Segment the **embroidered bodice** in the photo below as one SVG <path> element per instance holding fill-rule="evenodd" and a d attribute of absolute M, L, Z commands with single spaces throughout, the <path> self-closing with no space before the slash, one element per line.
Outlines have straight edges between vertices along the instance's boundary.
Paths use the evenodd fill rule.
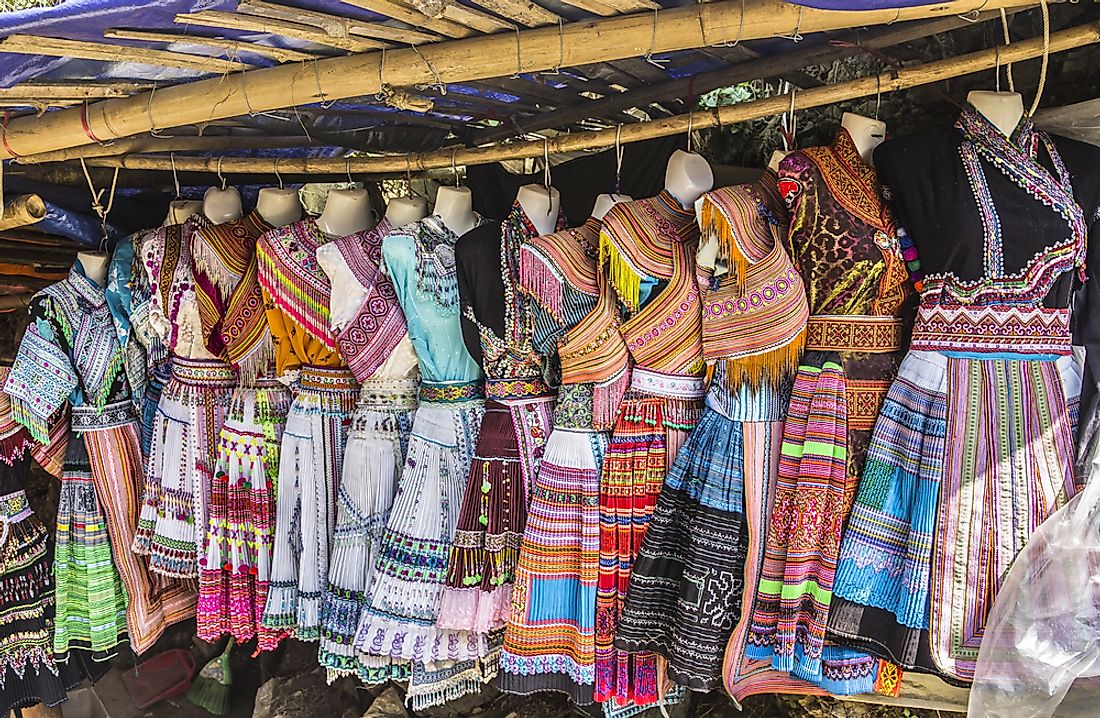
<path fill-rule="evenodd" d="M 422 382 L 473 382 L 481 377 L 481 369 L 467 350 L 462 335 L 455 258 L 455 244 L 459 239 L 438 216 L 432 215 L 392 231 L 382 242 L 383 259 L 405 318 L 409 336 L 418 359 Z"/>
<path fill-rule="evenodd" d="M 912 292 L 909 273 L 902 255 L 901 241 L 890 213 L 881 199 L 876 171 L 863 160 L 848 132 L 842 127 L 832 145 L 792 152 L 780 162 L 778 187 L 790 210 L 788 248 L 804 282 L 811 315 L 846 315 L 899 316 Z"/>

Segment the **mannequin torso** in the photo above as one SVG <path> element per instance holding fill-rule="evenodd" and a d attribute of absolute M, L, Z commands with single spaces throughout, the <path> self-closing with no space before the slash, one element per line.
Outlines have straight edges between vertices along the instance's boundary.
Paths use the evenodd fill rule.
<path fill-rule="evenodd" d="M 518 191 L 516 199 L 540 235 L 547 234 L 554 231 L 560 207 L 560 193 L 553 187 L 548 188 L 541 185 L 530 184 L 522 186 Z"/>
<path fill-rule="evenodd" d="M 598 220 L 602 220 L 609 210 L 616 204 L 623 202 L 633 201 L 631 197 L 623 194 L 601 194 L 596 197 L 593 209 L 590 214 L 591 217 Z"/>
<path fill-rule="evenodd" d="M 1010 137 L 1019 124 L 1024 114 L 1023 100 L 1019 93 L 1011 92 L 981 91 L 973 91 L 968 94 L 967 101 L 972 106 L 995 126 L 1004 135 Z"/>
<path fill-rule="evenodd" d="M 168 212 L 162 226 L 168 226 L 181 224 L 193 215 L 199 213 L 203 207 L 203 202 L 195 200 L 174 200 L 169 203 Z"/>
<path fill-rule="evenodd" d="M 428 213 L 426 200 L 422 197 L 416 196 L 408 196 L 391 199 L 387 205 L 385 215 L 393 227 L 402 227 L 424 218 Z"/>
<path fill-rule="evenodd" d="M 76 259 L 80 264 L 86 277 L 95 283 L 100 287 L 106 287 L 107 281 L 107 273 L 109 261 L 109 255 L 105 252 L 82 251 L 77 253 Z"/>
<path fill-rule="evenodd" d="M 240 219 L 243 213 L 241 199 L 237 189 L 232 187 L 221 189 L 211 187 L 205 192 L 202 207 L 203 214 L 213 223 L 218 224 Z"/>
<path fill-rule="evenodd" d="M 666 171 L 665 187 L 681 204 L 685 208 L 690 208 L 701 195 L 713 188 L 714 179 L 712 170 L 706 160 L 701 155 L 678 150 L 671 155 Z"/>
<path fill-rule="evenodd" d="M 472 209 L 472 194 L 469 188 L 444 186 L 438 189 L 434 210 L 434 214 L 438 216 L 449 230 L 460 237 L 473 229 L 477 222 L 476 217 Z"/>
<path fill-rule="evenodd" d="M 266 222 L 274 226 L 283 226 L 301 220 L 303 209 L 296 190 L 276 188 L 261 188 L 258 193 L 256 209 Z"/>
<path fill-rule="evenodd" d="M 873 166 L 873 151 L 885 140 L 886 132 L 886 123 L 881 121 L 850 113 L 843 113 L 841 126 L 848 131 L 860 155 L 868 165 Z"/>
<path fill-rule="evenodd" d="M 362 189 L 352 190 L 331 190 L 327 195 L 323 212 L 316 221 L 319 228 L 326 234 L 338 237 L 345 236 L 368 229 L 371 225 L 371 208 L 368 192 Z"/>
<path fill-rule="evenodd" d="M 774 150 L 769 159 L 767 166 L 768 169 L 774 172 L 778 172 L 780 163 L 789 153 L 789 152 L 781 150 Z"/>

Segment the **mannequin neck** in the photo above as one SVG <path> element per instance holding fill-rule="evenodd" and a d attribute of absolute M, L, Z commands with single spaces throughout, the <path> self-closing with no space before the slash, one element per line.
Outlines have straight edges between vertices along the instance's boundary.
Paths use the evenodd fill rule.
<path fill-rule="evenodd" d="M 967 102 L 971 105 L 1003 134 L 1011 138 L 1024 115 L 1023 99 L 1019 93 L 1011 92 L 981 91 L 973 91 L 968 94 Z"/>
<path fill-rule="evenodd" d="M 387 205 L 385 215 L 392 227 L 397 228 L 410 224 L 426 217 L 428 213 L 426 200 L 422 197 L 415 196 L 393 198 Z"/>
<path fill-rule="evenodd" d="M 873 151 L 885 140 L 886 132 L 886 122 L 851 113 L 843 113 L 841 125 L 850 135 L 860 155 L 868 165 L 873 165 Z"/>
<path fill-rule="evenodd" d="M 782 150 L 774 150 L 769 160 L 767 165 L 767 169 L 778 173 L 780 162 L 790 153 Z"/>
<path fill-rule="evenodd" d="M 678 150 L 671 155 L 666 171 L 665 189 L 674 196 L 685 209 L 689 209 L 701 195 L 713 188 L 714 179 L 712 170 L 706 160 L 701 155 Z"/>
<path fill-rule="evenodd" d="M 275 188 L 261 188 L 258 193 L 256 209 L 262 218 L 269 224 L 276 227 L 284 226 L 300 220 L 303 214 L 303 209 L 296 190 Z"/>
<path fill-rule="evenodd" d="M 475 227 L 477 220 L 472 208 L 472 194 L 469 188 L 445 186 L 438 188 L 434 212 L 451 232 L 460 237 Z"/>
<path fill-rule="evenodd" d="M 106 287 L 109 256 L 106 252 L 81 251 L 77 253 L 76 260 L 79 262 L 85 276 L 97 285 L 102 288 Z"/>
<path fill-rule="evenodd" d="M 339 237 L 347 236 L 368 229 L 371 225 L 371 211 L 369 196 L 366 190 L 356 189 L 352 190 L 332 190 L 328 192 L 322 213 L 316 221 L 319 228 L 327 234 Z"/>
<path fill-rule="evenodd" d="M 541 185 L 530 184 L 522 186 L 518 191 L 516 199 L 529 220 L 533 224 L 539 235 L 544 235 L 553 232 L 556 227 L 557 219 L 560 208 L 560 193 L 553 187 L 548 188 Z"/>
<path fill-rule="evenodd" d="M 168 212 L 162 226 L 169 226 L 182 224 L 190 217 L 200 212 L 203 207 L 203 202 L 195 200 L 174 200 L 169 203 Z"/>
<path fill-rule="evenodd" d="M 241 218 L 243 211 L 240 196 L 236 188 L 230 187 L 224 190 L 212 187 L 208 189 L 204 195 L 202 210 L 207 219 L 216 224 L 233 221 Z"/>
<path fill-rule="evenodd" d="M 621 194 L 605 194 L 597 195 L 593 209 L 589 216 L 598 220 L 602 220 L 610 209 L 616 204 L 623 202 L 632 201 L 631 197 Z"/>

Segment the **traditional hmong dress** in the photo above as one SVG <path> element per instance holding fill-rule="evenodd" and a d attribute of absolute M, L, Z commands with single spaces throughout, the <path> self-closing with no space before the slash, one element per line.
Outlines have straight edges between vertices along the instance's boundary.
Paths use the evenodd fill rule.
<path fill-rule="evenodd" d="M 619 329 L 634 360 L 631 385 L 623 401 L 601 469 L 600 504 L 600 568 L 597 591 L 595 700 L 620 705 L 643 705 L 657 701 L 660 681 L 655 653 L 631 653 L 613 645 L 636 553 L 646 530 L 669 466 L 700 416 L 704 392 L 699 293 L 694 274 L 694 260 L 699 234 L 693 210 L 685 210 L 671 193 L 664 191 L 657 197 L 615 205 L 605 217 L 600 239 L 600 257 L 607 261 L 611 282 L 628 316 Z"/>
<path fill-rule="evenodd" d="M 599 220 L 591 218 L 581 227 L 532 239 L 520 249 L 520 289 L 534 301 L 533 345 L 539 352 L 560 362 L 561 381 L 552 430 L 534 483 L 519 558 L 497 684 L 502 691 L 524 694 L 550 689 L 564 693 L 582 706 L 594 702 L 595 622 L 596 586 L 599 567 L 599 474 L 610 428 L 629 379 L 629 355 L 617 327 L 619 313 L 612 290 L 598 267 Z"/>
<path fill-rule="evenodd" d="M 1081 143 L 1048 137 L 1025 119 L 1009 140 L 978 112 L 965 110 L 955 127 L 894 141 L 875 152 L 896 211 L 917 248 L 925 278 L 912 343 L 877 421 L 852 517 L 843 544 L 837 584 L 838 612 L 829 629 L 899 663 L 962 681 L 971 680 L 987 616 L 1010 565 L 1039 524 L 1074 493 L 1074 436 L 1081 372 L 1072 355 L 1069 308 L 1076 272 L 1084 267 L 1087 233 L 1100 205 L 1100 151 Z"/>
<path fill-rule="evenodd" d="M 457 237 L 434 215 L 391 232 L 383 242 L 383 256 L 407 322 L 408 331 L 418 359 L 421 378 L 418 405 L 404 465 L 374 571 L 368 605 L 361 618 L 355 641 L 363 666 L 375 665 L 383 673 L 392 662 L 413 662 L 408 697 L 414 709 L 437 704 L 478 689 L 484 680 L 479 658 L 485 654 L 485 636 L 471 632 L 438 628 L 436 622 L 447 577 L 447 566 L 482 416 L 480 369 L 465 348 L 461 332 L 458 291 L 454 256 Z"/>
<path fill-rule="evenodd" d="M 744 484 L 767 482 L 775 472 L 791 380 L 802 354 L 808 313 L 804 286 L 784 247 L 787 228 L 785 209 L 776 191 L 776 177 L 770 170 L 755 184 L 719 189 L 703 196 L 700 218 L 704 239 L 698 255 L 697 276 L 701 284 L 703 357 L 715 370 L 703 416 L 671 466 L 635 563 L 615 643 L 633 652 L 652 651 L 666 657 L 671 680 L 694 690 L 709 691 L 721 684 L 722 651 L 740 614 L 747 538 L 742 501 Z"/>
<path fill-rule="evenodd" d="M 357 286 L 353 287 L 334 286 L 331 304 L 334 321 L 340 302 L 348 302 L 353 293 L 360 293 L 358 310 L 342 326 L 332 326 L 339 351 L 362 386 L 347 443 L 337 499 L 337 519 L 327 584 L 322 598 L 319 661 L 325 667 L 330 681 L 341 675 L 359 674 L 366 683 L 403 675 L 376 661 L 361 662 L 353 644 L 360 617 L 368 602 L 373 573 L 381 553 L 382 538 L 391 510 L 415 414 L 418 369 L 417 360 L 392 281 L 381 267 L 382 242 L 393 227 L 385 217 L 371 232 L 337 239 L 334 244 Z"/>
<path fill-rule="evenodd" d="M 234 369 L 206 348 L 192 263 L 192 246 L 195 233 L 211 224 L 197 214 L 182 225 L 164 226 L 145 238 L 140 250 L 151 293 L 150 319 L 171 354 L 171 375 L 162 391 L 154 421 L 146 470 L 144 498 L 133 548 L 136 553 L 148 554 L 150 569 L 163 576 L 185 579 L 199 577 L 199 558 L 206 521 L 209 495 L 216 463 L 216 443 L 236 381 Z"/>
<path fill-rule="evenodd" d="M 255 212 L 239 220 L 201 228 L 192 239 L 192 262 L 203 337 L 207 349 L 235 368 L 241 385 L 235 388 L 216 444 L 217 459 L 209 495 L 207 519 L 200 558 L 199 604 L 197 614 L 197 635 L 201 640 L 214 641 L 227 632 L 240 642 L 246 642 L 259 634 L 258 645 L 272 645 L 279 637 L 260 624 L 266 603 L 271 570 L 275 518 L 274 485 L 278 475 L 278 449 L 291 399 L 289 391 L 274 379 L 273 343 L 264 310 L 256 254 L 257 239 L 271 227 Z"/>
<path fill-rule="evenodd" d="M 842 129 L 833 145 L 790 153 L 780 165 L 779 188 L 791 209 L 789 243 L 806 288 L 810 308 L 806 352 L 795 378 L 785 426 L 775 495 L 746 652 L 748 659 L 771 659 L 773 667 L 841 694 L 870 691 L 876 676 L 877 661 L 856 652 L 823 644 L 840 539 L 856 489 L 871 426 L 900 359 L 903 314 L 912 291 L 894 223 L 879 197 L 875 171 L 860 156 L 848 132 Z"/>
<path fill-rule="evenodd" d="M 137 423 L 123 367 L 123 359 L 103 290 L 86 277 L 77 264 L 66 279 L 37 293 L 30 306 L 31 320 L 3 390 L 11 396 L 13 417 L 41 444 L 49 440 L 48 427 L 67 400 L 72 408 L 72 433 L 69 441 L 58 512 L 58 544 L 55 557 L 58 607 L 54 651 L 62 655 L 71 647 L 87 648 L 98 654 L 109 654 L 127 632 L 134 652 L 142 653 L 154 644 L 168 625 L 194 615 L 194 592 L 170 582 L 154 590 L 145 562 L 132 552 L 142 462 Z"/>
<path fill-rule="evenodd" d="M 118 246 L 112 256 L 111 280 L 108 286 L 108 301 L 114 293 L 119 297 L 120 313 L 127 313 L 130 333 L 126 347 L 127 374 L 132 386 L 133 398 L 140 422 L 143 454 L 148 462 L 157 408 L 163 389 L 171 375 L 170 355 L 162 340 L 155 318 L 153 294 L 143 260 L 146 242 L 158 241 L 155 237 L 157 230 L 136 233 L 130 237 L 130 267 L 126 267 Z"/>
<path fill-rule="evenodd" d="M 336 518 L 336 502 L 350 420 L 358 393 L 357 382 L 338 354 L 329 319 L 330 281 L 316 261 L 317 247 L 336 238 L 324 233 L 312 218 L 267 231 L 258 243 L 259 277 L 263 290 L 268 322 L 273 336 L 277 374 L 285 379 L 295 378 L 296 393 L 287 417 L 279 452 L 274 553 L 267 603 L 261 623 L 264 628 L 292 634 L 301 640 L 318 640 L 321 633 L 321 596 L 327 584 Z M 273 641 L 260 646 L 261 650 L 275 647 L 274 633 L 266 633 Z"/>

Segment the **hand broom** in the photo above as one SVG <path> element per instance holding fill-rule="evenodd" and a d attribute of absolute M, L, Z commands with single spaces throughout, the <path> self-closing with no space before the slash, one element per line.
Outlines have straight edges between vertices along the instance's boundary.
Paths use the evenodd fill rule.
<path fill-rule="evenodd" d="M 230 655 L 235 642 L 231 637 L 224 651 L 206 664 L 195 678 L 186 696 L 189 701 L 215 715 L 224 715 L 229 714 L 232 684 L 232 674 L 230 668 Z"/>

